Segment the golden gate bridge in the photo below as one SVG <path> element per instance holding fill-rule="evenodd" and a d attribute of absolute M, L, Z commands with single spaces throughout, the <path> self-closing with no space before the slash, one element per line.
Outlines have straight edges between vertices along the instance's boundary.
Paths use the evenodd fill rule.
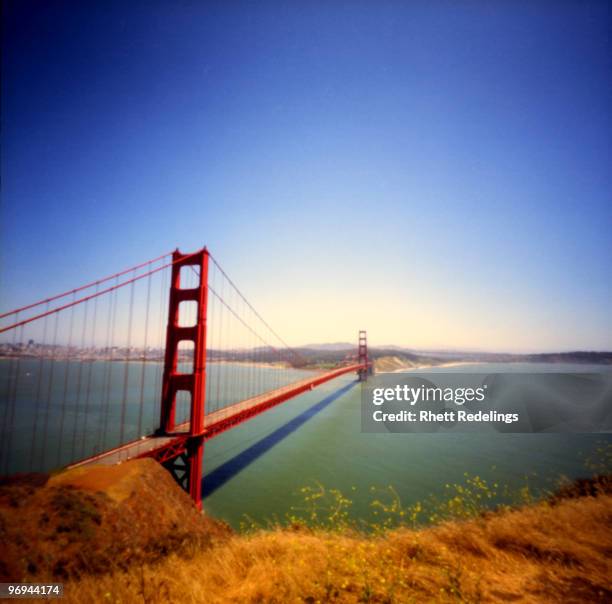
<path fill-rule="evenodd" d="M 45 299 L 0 314 L 0 365 L 1 409 L 0 472 L 43 471 L 93 464 L 114 464 L 135 458 L 150 457 L 164 465 L 201 508 L 204 442 L 323 383 L 354 371 L 362 382 L 371 371 L 365 331 L 360 331 L 357 351 L 334 365 L 314 368 L 299 350 L 291 348 L 254 308 L 207 249 L 188 254 L 175 251 Z"/>

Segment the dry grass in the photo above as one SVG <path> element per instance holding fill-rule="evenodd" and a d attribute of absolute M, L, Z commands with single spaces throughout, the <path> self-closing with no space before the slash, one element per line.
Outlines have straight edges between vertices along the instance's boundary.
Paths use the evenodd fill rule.
<path fill-rule="evenodd" d="M 301 528 L 257 531 L 249 535 L 237 535 L 204 551 L 193 550 L 189 555 L 174 554 L 156 563 L 133 566 L 129 571 L 118 571 L 100 576 L 86 576 L 67 585 L 66 596 L 70 602 L 252 602 L 286 603 L 291 602 L 523 602 L 612 602 L 612 495 L 603 494 L 540 503 L 518 509 L 486 514 L 465 522 L 447 522 L 433 528 L 418 530 L 402 528 L 371 536 L 346 531 L 342 534 Z"/>
<path fill-rule="evenodd" d="M 65 581 L 67 602 L 194 602 L 217 603 L 414 602 L 612 602 L 612 478 L 598 465 L 592 467 L 600 476 L 565 484 L 554 496 L 535 504 L 527 488 L 519 490 L 521 506 L 484 511 L 499 496 L 497 483 L 490 484 L 478 476 L 466 476 L 463 484 L 447 485 L 447 498 L 404 508 L 394 490 L 379 494 L 372 504 L 379 521 L 361 533 L 349 519 L 350 500 L 335 489 L 327 490 L 321 485 L 302 489 L 305 504 L 289 517 L 290 526 L 256 530 L 237 536 L 224 524 L 197 513 L 187 495 L 180 490 L 162 467 L 148 459 L 117 466 L 65 472 L 53 477 L 32 475 L 0 481 L 0 580 Z M 431 528 L 409 528 L 425 521 L 439 523 Z"/>

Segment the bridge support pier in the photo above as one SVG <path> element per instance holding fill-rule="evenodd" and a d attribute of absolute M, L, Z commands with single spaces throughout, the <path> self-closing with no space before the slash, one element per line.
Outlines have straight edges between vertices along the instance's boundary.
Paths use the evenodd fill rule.
<path fill-rule="evenodd" d="M 189 458 L 186 452 L 185 452 L 161 464 L 172 474 L 172 475 L 179 486 L 188 492 L 189 486 L 190 464 Z"/>

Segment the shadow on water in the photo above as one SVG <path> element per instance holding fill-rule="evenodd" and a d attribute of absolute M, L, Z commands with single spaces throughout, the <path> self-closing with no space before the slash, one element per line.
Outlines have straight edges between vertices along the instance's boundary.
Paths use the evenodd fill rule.
<path fill-rule="evenodd" d="M 344 386 L 309 408 L 268 435 L 215 469 L 202 479 L 202 497 L 204 498 L 210 495 L 258 458 L 292 433 L 334 401 L 354 387 L 359 382 L 355 381 Z"/>

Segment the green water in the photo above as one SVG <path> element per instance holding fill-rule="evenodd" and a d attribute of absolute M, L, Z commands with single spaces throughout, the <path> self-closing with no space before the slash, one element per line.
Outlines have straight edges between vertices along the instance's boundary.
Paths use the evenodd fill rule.
<path fill-rule="evenodd" d="M 393 485 L 405 506 L 425 499 L 431 494 L 444 496 L 446 484 L 462 482 L 465 472 L 518 489 L 529 473 L 532 488 L 551 489 L 561 474 L 574 478 L 587 474 L 580 453 L 589 454 L 600 441 L 612 442 L 610 435 L 568 434 L 367 434 L 361 432 L 361 386 L 352 375 L 338 378 L 283 404 L 207 442 L 204 457 L 204 510 L 238 528 L 246 515 L 260 523 L 273 518 L 281 519 L 303 500 L 300 489 L 318 483 L 343 491 L 352 501 L 352 518 L 371 520 L 372 486 L 379 491 Z M 49 470 L 151 432 L 158 425 L 161 366 L 153 362 L 144 366 L 144 390 L 140 365 L 134 365 L 125 381 L 125 363 L 95 362 L 91 368 L 91 397 L 85 397 L 85 389 L 72 388 L 73 383 L 85 383 L 88 367 L 75 362 L 23 360 L 20 365 L 0 360 L 0 381 L 5 387 L 0 394 L 0 416 L 3 432 L 0 447 L 3 464 L 0 473 L 10 471 Z M 244 366 L 210 365 L 208 403 L 213 409 L 254 393 L 240 388 L 253 387 Z M 293 370 L 283 375 L 271 367 L 261 371 L 258 388 L 265 390 L 279 385 L 279 379 L 292 380 L 303 378 L 307 373 Z M 442 371 L 517 372 L 529 371 L 529 366 L 505 364 L 456 367 Z M 604 367 L 537 365 L 531 371 L 602 371 Z M 19 387 L 11 391 L 11 375 L 19 377 Z M 118 431 L 124 413 L 124 434 Z M 187 413 L 186 407 L 179 409 L 179 417 Z M 42 432 L 49 433 L 43 447 Z M 120 401 L 126 400 L 125 411 Z"/>
<path fill-rule="evenodd" d="M 463 482 L 465 472 L 517 489 L 525 484 L 525 474 L 530 475 L 529 484 L 535 491 L 554 488 L 559 476 L 577 477 L 588 474 L 580 454 L 588 454 L 602 441 L 612 442 L 610 435 L 570 434 L 361 434 L 360 385 L 350 377 L 343 377 L 326 384 L 229 432 L 207 444 L 205 455 L 204 508 L 208 512 L 238 528 L 246 515 L 259 522 L 276 517 L 282 519 L 291 509 L 303 503 L 302 487 L 319 482 L 328 487 L 338 488 L 352 500 L 351 512 L 352 518 L 372 520 L 372 486 L 379 492 L 392 484 L 405 506 L 423 500 L 432 494 L 444 496 L 446 484 Z M 340 390 L 336 399 L 303 421 L 295 421 L 303 413 Z M 479 366 L 479 371 L 525 371 L 525 366 Z M 537 365 L 537 371 L 568 371 L 571 367 Z M 300 425 L 287 435 L 286 425 L 293 420 Z M 583 371 L 602 369 L 581 366 L 573 369 Z"/>
<path fill-rule="evenodd" d="M 51 471 L 153 433 L 159 425 L 162 372 L 162 365 L 156 362 L 86 361 L 22 358 L 18 359 L 0 359 L 0 474 L 33 471 Z M 210 363 L 207 368 L 206 411 L 210 412 L 311 375 L 310 371 L 273 367 Z M 188 397 L 177 396 L 176 423 L 188 421 L 190 406 Z M 187 366 L 181 365 L 179 369 L 187 372 Z"/>

